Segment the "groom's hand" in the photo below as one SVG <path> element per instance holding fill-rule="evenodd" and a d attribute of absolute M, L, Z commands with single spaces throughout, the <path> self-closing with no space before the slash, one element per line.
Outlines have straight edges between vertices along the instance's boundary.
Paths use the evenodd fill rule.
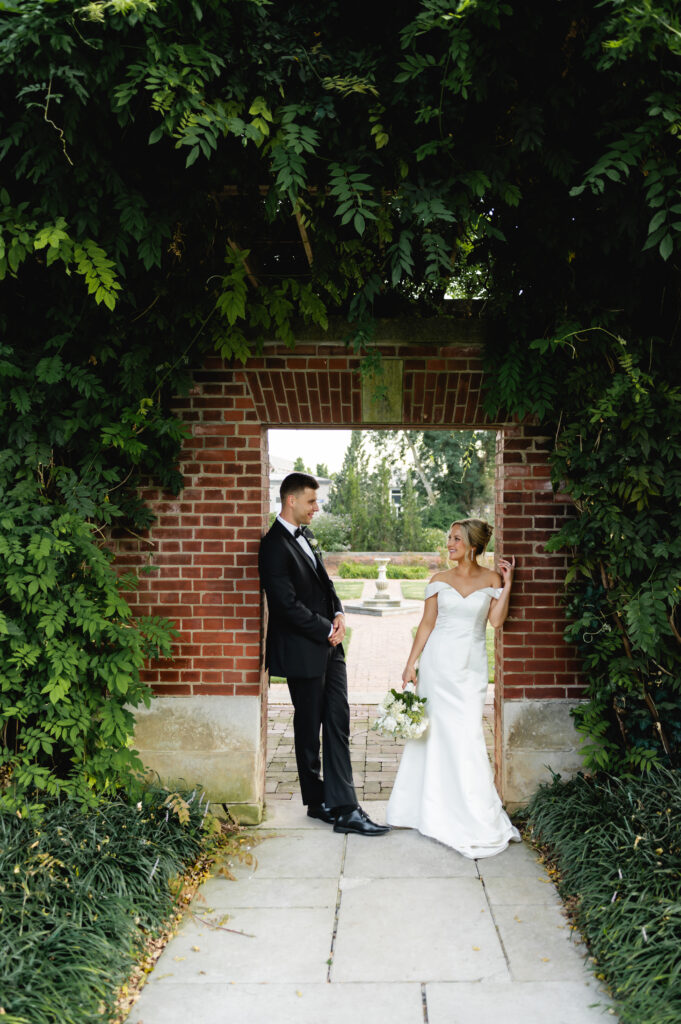
<path fill-rule="evenodd" d="M 345 617 L 343 614 L 337 614 L 334 619 L 332 632 L 329 638 L 329 643 L 335 647 L 341 643 L 345 635 L 346 630 Z"/>

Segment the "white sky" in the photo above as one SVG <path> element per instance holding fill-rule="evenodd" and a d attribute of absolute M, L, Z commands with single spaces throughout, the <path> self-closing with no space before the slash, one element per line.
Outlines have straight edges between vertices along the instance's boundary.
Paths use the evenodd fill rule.
<path fill-rule="evenodd" d="M 317 463 L 326 463 L 331 473 L 338 472 L 341 468 L 345 452 L 351 440 L 351 430 L 289 429 L 269 429 L 268 434 L 270 454 L 295 461 L 300 455 L 314 474 Z"/>

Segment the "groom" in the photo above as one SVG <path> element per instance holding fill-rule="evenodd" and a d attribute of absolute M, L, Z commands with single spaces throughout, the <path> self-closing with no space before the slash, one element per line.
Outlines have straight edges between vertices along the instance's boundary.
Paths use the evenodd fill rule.
<path fill-rule="evenodd" d="M 307 815 L 333 825 L 336 832 L 372 836 L 389 832 L 389 827 L 375 824 L 358 805 L 353 784 L 349 744 L 350 722 L 345 661 L 342 643 L 345 632 L 345 619 L 341 603 L 323 565 L 314 536 L 308 527 L 319 507 L 316 500 L 317 480 L 308 474 L 295 472 L 286 476 L 280 488 L 281 512 L 261 542 L 259 557 L 260 578 L 266 593 L 269 614 L 266 647 L 266 664 L 271 674 L 286 676 L 294 710 L 294 742 L 303 803 L 307 805 Z M 322 733 L 324 769 L 322 780 L 320 753 L 320 729 Z"/>

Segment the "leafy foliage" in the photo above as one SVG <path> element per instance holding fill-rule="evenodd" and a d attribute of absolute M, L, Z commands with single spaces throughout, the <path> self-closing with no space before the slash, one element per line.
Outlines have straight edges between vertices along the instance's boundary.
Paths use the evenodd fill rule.
<path fill-rule="evenodd" d="M 579 333 L 553 346 L 567 384 L 564 427 L 560 430 L 552 459 L 556 485 L 561 480 L 575 502 L 576 515 L 548 544 L 549 550 L 569 549 L 574 557 L 569 575 L 569 609 L 572 619 L 567 636 L 582 652 L 590 701 L 576 709 L 578 728 L 586 735 L 585 754 L 591 768 L 647 769 L 661 760 L 673 760 L 681 744 L 681 650 L 678 623 L 681 594 L 681 473 L 681 388 L 670 383 L 665 374 L 643 371 L 622 339 L 600 330 L 585 354 L 586 337 Z"/>
<path fill-rule="evenodd" d="M 341 579 L 378 579 L 378 565 L 351 561 L 340 562 L 338 573 Z M 432 573 L 427 565 L 388 564 L 386 574 L 388 579 L 399 579 L 416 580 L 425 579 Z"/>
<path fill-rule="evenodd" d="M 16 687 L 30 678 L 31 697 L 21 714 L 7 713 L 3 756 L 18 786 L 40 784 L 82 794 L 86 774 L 97 789 L 122 783 L 134 760 L 115 763 L 92 738 L 102 714 L 113 722 L 112 745 L 131 727 L 122 705 L 145 697 L 138 681 L 139 658 L 153 646 L 165 651 L 172 635 L 168 623 L 136 625 L 112 595 L 114 584 L 100 547 L 114 529 L 144 529 L 152 519 L 137 495 L 140 480 L 152 478 L 170 491 L 182 485 L 175 466 L 182 434 L 169 402 L 208 349 L 241 361 L 273 335 L 293 347 L 300 320 L 325 330 L 332 312 L 349 321 L 348 343 L 369 354 L 377 316 L 451 314 L 454 294 L 459 312 L 474 315 L 478 296 L 494 329 L 487 352 L 490 415 L 534 416 L 562 438 L 555 475 L 580 504 L 580 531 L 562 536 L 585 560 L 574 580 L 573 607 L 613 608 L 637 666 L 604 667 L 618 628 L 597 634 L 600 681 L 581 717 L 608 762 L 642 763 L 675 750 L 678 553 L 660 521 L 674 509 L 679 471 L 675 440 L 666 444 L 679 374 L 674 350 L 679 292 L 679 12 L 672 1 L 542 4 L 463 0 L 446 9 L 439 0 L 380 4 L 371 23 L 354 3 L 268 5 L 261 2 L 111 0 L 4 3 L 0 32 L 0 268 L 2 351 L 0 355 L 0 495 L 11 516 L 21 516 L 34 552 L 21 567 L 4 565 L 0 610 L 18 631 L 2 639 L 3 708 L 18 708 Z M 600 486 L 579 459 L 567 464 L 586 427 L 593 452 L 631 450 L 630 463 L 595 516 L 580 488 Z M 50 692 L 58 721 L 77 712 L 78 724 L 50 745 L 31 717 Z M 75 602 L 76 577 L 92 605 L 46 636 L 40 618 L 62 598 Z M 628 570 L 614 548 L 640 539 L 648 508 L 655 521 L 650 542 Z M 601 440 L 593 413 L 605 394 L 634 412 L 626 424 L 607 414 Z M 385 546 L 395 524 L 383 499 L 379 545 Z M 77 661 L 55 662 L 60 643 L 79 649 Z M 622 687 L 628 703 L 623 736 L 616 697 Z M 46 559 L 45 591 L 28 592 Z M 62 523 L 70 550 L 57 548 Z M 352 529 L 367 529 L 361 508 Z M 599 544 L 607 581 L 597 568 Z"/>
<path fill-rule="evenodd" d="M 313 524 L 314 533 L 323 551 L 344 551 L 350 549 L 351 521 L 349 515 L 335 514 L 323 512 L 315 516 Z"/>
<path fill-rule="evenodd" d="M 607 983 L 614 999 L 617 1018 L 625 1024 L 671 1024 L 681 1013 L 681 987 L 678 974 L 678 944 L 681 937 L 681 918 L 678 901 L 678 870 L 681 851 L 681 790 L 678 772 L 654 769 L 646 778 L 618 779 L 605 775 L 596 780 L 579 776 L 564 784 L 557 775 L 550 786 L 542 786 L 527 807 L 528 825 L 533 839 L 546 849 L 557 864 L 559 892 L 568 902 L 580 931 L 589 944 L 598 977 Z"/>
<path fill-rule="evenodd" d="M 77 807 L 70 801 L 52 804 L 48 809 L 26 806 L 24 816 L 0 810 L 0 873 L 4 881 L 0 894 L 0 1005 L 6 1018 L 16 1024 L 91 1024 L 116 1017 L 116 998 L 150 937 L 158 935 L 182 905 L 181 875 L 200 857 L 218 853 L 229 840 L 208 812 L 203 794 L 172 794 L 146 790 L 137 806 L 120 800 L 102 801 L 96 811 Z M 169 800 L 182 807 L 184 821 L 169 808 Z"/>

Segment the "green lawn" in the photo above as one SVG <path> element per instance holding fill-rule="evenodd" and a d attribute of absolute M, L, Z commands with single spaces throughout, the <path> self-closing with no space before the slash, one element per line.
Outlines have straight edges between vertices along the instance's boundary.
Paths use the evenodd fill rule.
<path fill-rule="evenodd" d="M 334 585 L 335 589 L 341 601 L 348 600 L 356 600 L 361 598 L 364 586 L 364 580 L 335 580 Z"/>
<path fill-rule="evenodd" d="M 403 580 L 401 583 L 402 598 L 406 600 L 424 600 L 427 580 Z"/>

